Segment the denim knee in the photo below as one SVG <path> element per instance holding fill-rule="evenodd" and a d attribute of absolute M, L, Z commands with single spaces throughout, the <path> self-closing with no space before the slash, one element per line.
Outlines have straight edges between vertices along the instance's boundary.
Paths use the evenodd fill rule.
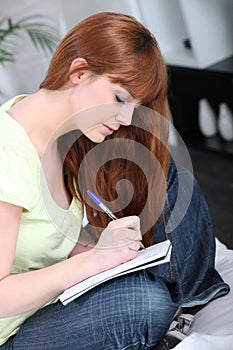
<path fill-rule="evenodd" d="M 29 350 L 44 350 L 46 345 L 46 350 L 71 350 L 75 349 L 84 350 L 97 350 L 101 349 L 110 350 L 127 350 L 148 349 L 158 342 L 160 338 L 164 335 L 170 324 L 177 307 L 173 302 L 166 286 L 163 281 L 158 278 L 154 278 L 145 271 L 140 271 L 140 273 L 133 274 L 109 281 L 95 288 L 64 307 L 61 303 L 57 303 L 40 310 L 26 321 L 14 338 L 13 349 L 18 350 L 27 348 Z"/>
<path fill-rule="evenodd" d="M 172 300 L 169 292 L 163 281 L 159 279 L 152 281 L 144 271 L 144 274 L 123 278 L 121 282 L 116 280 L 117 287 L 115 286 L 112 290 L 111 301 L 112 307 L 109 309 L 109 300 L 103 302 L 100 314 L 100 319 L 92 326 L 97 327 L 96 332 L 103 335 L 103 344 L 105 344 L 105 350 L 107 344 L 114 344 L 111 349 L 138 349 L 149 348 L 158 342 L 166 332 L 178 307 Z"/>

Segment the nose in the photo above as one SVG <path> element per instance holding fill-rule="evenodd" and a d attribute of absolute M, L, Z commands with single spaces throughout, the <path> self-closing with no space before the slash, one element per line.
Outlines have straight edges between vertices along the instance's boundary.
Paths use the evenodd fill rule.
<path fill-rule="evenodd" d="M 131 104 L 127 104 L 127 105 L 122 106 L 121 110 L 116 114 L 115 120 L 122 125 L 123 125 L 127 126 L 131 124 L 132 120 L 133 113 L 134 111 L 135 105 Z"/>
<path fill-rule="evenodd" d="M 131 124 L 132 119 L 132 115 L 130 116 L 119 114 L 121 115 L 117 115 L 115 118 L 116 122 L 121 123 L 119 124 L 123 125 L 127 126 Z"/>

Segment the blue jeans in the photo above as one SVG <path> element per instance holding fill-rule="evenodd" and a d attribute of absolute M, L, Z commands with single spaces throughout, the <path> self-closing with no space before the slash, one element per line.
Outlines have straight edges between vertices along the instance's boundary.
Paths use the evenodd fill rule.
<path fill-rule="evenodd" d="M 165 229 L 164 217 L 159 219 L 155 230 L 154 243 L 170 238 L 172 242 L 173 248 L 171 263 L 162 265 L 115 279 L 98 286 L 64 307 L 60 302 L 40 309 L 23 324 L 17 334 L 9 339 L 6 343 L 0 346 L 0 350 L 75 350 L 86 350 L 149 349 L 158 342 L 167 330 L 179 306 L 190 306 L 203 305 L 213 299 L 227 294 L 229 289 L 214 268 L 215 246 L 215 241 L 213 229 L 206 203 L 196 182 L 195 182 L 191 201 L 187 212 L 180 224 L 169 233 Z M 177 168 L 172 164 L 169 171 L 166 207 L 165 213 L 168 219 L 175 204 L 178 188 Z M 185 200 L 186 196 L 185 183 L 191 179 L 191 175 L 183 169 L 179 169 L 183 176 L 182 192 Z"/>

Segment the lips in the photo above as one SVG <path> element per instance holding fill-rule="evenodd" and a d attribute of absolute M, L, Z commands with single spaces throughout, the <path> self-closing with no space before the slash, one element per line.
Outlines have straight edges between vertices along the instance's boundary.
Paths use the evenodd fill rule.
<path fill-rule="evenodd" d="M 105 129 L 106 133 L 110 135 L 111 134 L 119 128 L 114 129 L 110 127 L 107 125 L 103 124 L 103 125 Z"/>

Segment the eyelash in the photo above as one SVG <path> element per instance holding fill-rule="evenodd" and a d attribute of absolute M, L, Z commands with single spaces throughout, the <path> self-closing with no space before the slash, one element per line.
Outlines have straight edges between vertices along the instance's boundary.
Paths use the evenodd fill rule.
<path fill-rule="evenodd" d="M 121 103 L 123 103 L 124 105 L 125 101 L 117 95 L 115 95 L 115 98 L 116 102 Z"/>

